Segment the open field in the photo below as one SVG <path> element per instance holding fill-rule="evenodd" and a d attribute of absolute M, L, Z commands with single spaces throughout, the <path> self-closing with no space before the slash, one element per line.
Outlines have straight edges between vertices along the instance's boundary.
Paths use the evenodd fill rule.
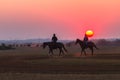
<path fill-rule="evenodd" d="M 118 74 L 47 74 L 33 73 L 4 73 L 0 74 L 0 80 L 120 80 L 120 75 Z"/>
<path fill-rule="evenodd" d="M 52 57 L 48 55 L 48 50 L 47 48 L 43 50 L 42 48 L 38 48 L 20 47 L 15 50 L 12 50 L 0 51 L 0 80 L 37 80 L 41 78 L 41 80 L 80 80 L 78 79 L 85 80 L 119 80 L 120 78 L 120 47 L 118 46 L 99 46 L 100 49 L 99 50 L 95 50 L 95 52 L 93 56 L 91 56 L 91 54 L 89 50 L 87 50 L 87 56 L 84 56 L 84 53 L 81 57 L 80 54 L 80 47 L 76 46 L 71 46 L 73 47 L 67 47 L 68 51 L 69 51 L 67 55 L 67 52 L 66 55 L 58 57 L 58 52 L 56 49 L 55 53 L 56 54 Z M 6 76 L 8 77 L 5 77 Z"/>

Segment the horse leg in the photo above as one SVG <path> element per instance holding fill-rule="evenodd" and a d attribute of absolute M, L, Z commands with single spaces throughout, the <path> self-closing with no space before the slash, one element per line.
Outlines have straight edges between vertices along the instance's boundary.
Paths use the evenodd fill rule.
<path fill-rule="evenodd" d="M 83 51 L 86 57 L 86 53 L 85 49 L 82 49 L 81 52 L 81 56 Z"/>
<path fill-rule="evenodd" d="M 53 50 L 51 49 L 49 49 L 49 55 L 52 56 L 53 54 Z"/>
<path fill-rule="evenodd" d="M 64 51 L 61 49 L 62 54 L 64 55 Z"/>
<path fill-rule="evenodd" d="M 50 51 L 51 51 L 52 55 L 54 55 L 52 48 Z"/>
<path fill-rule="evenodd" d="M 62 49 L 61 47 L 59 55 L 60 57 L 61 53 L 64 54 L 63 50 Z"/>
<path fill-rule="evenodd" d="M 49 48 L 49 56 L 51 52 L 51 51 Z"/>
<path fill-rule="evenodd" d="M 84 49 L 84 53 L 86 57 L 86 51 Z"/>
<path fill-rule="evenodd" d="M 61 52 L 62 52 L 60 48 L 59 51 L 60 49 L 59 56 L 61 56 Z"/>
<path fill-rule="evenodd" d="M 81 56 L 83 51 L 84 50 L 81 50 Z"/>
<path fill-rule="evenodd" d="M 81 56 L 84 50 L 83 48 L 81 51 Z"/>
<path fill-rule="evenodd" d="M 93 56 L 93 51 L 94 53 L 93 48 L 94 47 L 89 48 L 91 49 L 92 54 Z"/>

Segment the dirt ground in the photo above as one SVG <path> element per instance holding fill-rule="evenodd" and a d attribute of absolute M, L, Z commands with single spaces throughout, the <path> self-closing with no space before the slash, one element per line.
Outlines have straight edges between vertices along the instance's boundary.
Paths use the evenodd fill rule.
<path fill-rule="evenodd" d="M 39 79 L 41 75 L 42 80 L 45 80 L 47 77 L 47 80 L 51 80 L 51 78 L 55 78 L 52 80 L 61 80 L 60 78 L 64 78 L 63 80 L 67 80 L 67 76 L 69 80 L 77 80 L 81 79 L 88 80 L 113 80 L 114 77 L 114 80 L 119 80 L 120 78 L 120 77 L 118 77 L 120 74 L 120 51 L 118 47 L 117 49 L 112 47 L 113 48 L 106 48 L 102 49 L 99 51 L 95 51 L 95 53 L 92 57 L 90 53 L 87 54 L 87 56 L 84 56 L 84 53 L 81 57 L 79 49 L 78 52 L 76 48 L 76 52 L 74 48 L 72 51 L 70 48 L 67 49 L 71 50 L 70 52 L 64 56 L 58 57 L 60 56 L 56 55 L 52 57 L 47 55 L 47 50 L 44 51 L 43 49 L 39 48 L 19 48 L 15 50 L 5 51 L 0 51 L 0 77 L 1 75 L 0 80 L 10 80 L 3 76 L 6 76 L 12 80 L 16 80 L 14 79 L 12 78 L 17 78 L 17 76 L 22 77 L 24 76 L 25 79 L 33 80 L 32 78 L 37 76 L 37 78 L 35 80 Z M 34 76 L 29 79 L 30 75 Z M 22 78 L 18 79 L 17 80 L 22 80 Z M 95 77 L 98 76 L 99 78 Z M 101 78 L 102 77 L 104 78 Z M 93 78 L 95 79 L 92 79 Z"/>
<path fill-rule="evenodd" d="M 1 57 L 0 55 L 0 72 L 20 72 L 25 73 L 23 72 L 32 73 L 82 73 L 86 74 L 91 73 L 89 74 L 107 73 L 116 74 L 120 73 L 120 54 L 97 54 L 97 53 L 93 56 L 90 55 L 90 54 L 86 56 L 82 55 L 84 56 L 77 55 L 81 53 L 75 53 L 74 55 L 70 56 L 62 56 L 64 57 L 55 56 L 51 57 L 46 55 L 44 56 L 40 54 L 34 54 L 34 52 L 33 52 L 29 54 L 23 54 L 19 55 L 16 53 L 10 55 L 10 52 L 9 54 L 4 52 L 4 55 L 3 53 Z"/>
<path fill-rule="evenodd" d="M 0 74 L 0 80 L 120 80 L 120 75 L 118 74 L 47 74 L 33 73 L 4 73 Z"/>

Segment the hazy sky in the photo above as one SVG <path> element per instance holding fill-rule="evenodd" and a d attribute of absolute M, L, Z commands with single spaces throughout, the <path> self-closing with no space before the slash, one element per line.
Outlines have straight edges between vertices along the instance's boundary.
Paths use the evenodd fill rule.
<path fill-rule="evenodd" d="M 51 38 L 53 33 L 56 33 L 59 39 L 74 39 L 78 38 L 82 39 L 86 30 L 88 29 L 92 29 L 94 32 L 95 33 L 93 37 L 91 38 L 120 38 L 120 0 L 0 0 L 0 40 L 9 39 L 19 39 L 38 38 Z"/>

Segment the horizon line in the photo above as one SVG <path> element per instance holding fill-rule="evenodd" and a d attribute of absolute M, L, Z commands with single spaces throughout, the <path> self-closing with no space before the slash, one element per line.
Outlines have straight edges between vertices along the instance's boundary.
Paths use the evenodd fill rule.
<path fill-rule="evenodd" d="M 28 38 L 26 39 L 0 39 L 0 41 L 6 41 L 19 40 L 28 40 L 37 39 L 41 39 L 45 40 L 43 39 L 50 40 L 52 39 L 50 38 Z M 120 38 L 116 38 L 118 37 L 114 38 L 93 38 L 90 40 L 99 39 L 120 39 Z M 59 41 L 64 40 L 76 40 L 74 39 L 59 39 Z M 76 39 L 78 39 L 77 37 Z M 80 38 L 79 37 L 79 39 L 80 39 Z"/>

